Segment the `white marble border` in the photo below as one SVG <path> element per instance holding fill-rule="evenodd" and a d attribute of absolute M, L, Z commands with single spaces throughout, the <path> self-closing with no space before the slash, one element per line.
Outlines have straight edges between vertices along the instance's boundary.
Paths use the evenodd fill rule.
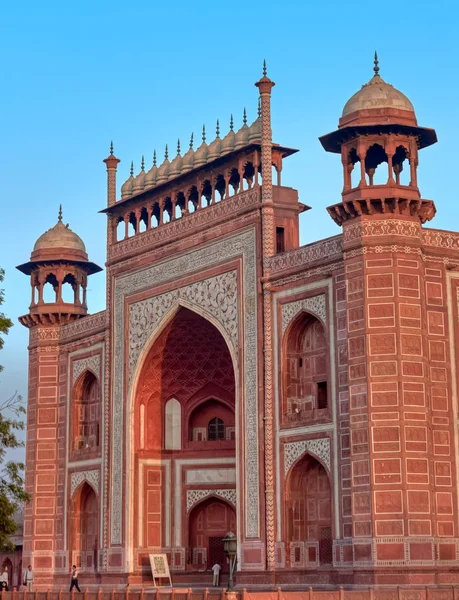
<path fill-rule="evenodd" d="M 124 302 L 127 296 L 219 264 L 224 260 L 230 260 L 243 256 L 243 298 L 244 304 L 242 308 L 244 332 L 244 388 L 245 428 L 244 434 L 245 446 L 244 468 L 245 476 L 245 503 L 238 497 L 238 506 L 246 506 L 246 537 L 257 537 L 259 533 L 259 468 L 257 387 L 257 273 L 255 228 L 252 228 L 241 233 L 215 242 L 173 258 L 164 260 L 150 267 L 118 277 L 114 282 L 114 324 L 112 421 L 112 436 L 111 459 L 112 468 L 111 495 L 111 524 L 110 539 L 112 545 L 123 543 L 123 499 L 129 503 L 129 485 L 123 486 L 124 436 L 129 437 L 129 427 L 124 427 L 124 383 L 126 358 L 124 354 L 125 330 Z M 125 536 L 129 544 L 129 535 Z"/>

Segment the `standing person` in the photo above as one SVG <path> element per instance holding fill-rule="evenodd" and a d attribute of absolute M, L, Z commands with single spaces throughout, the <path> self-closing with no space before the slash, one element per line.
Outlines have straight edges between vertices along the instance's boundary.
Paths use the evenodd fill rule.
<path fill-rule="evenodd" d="M 34 574 L 32 569 L 32 565 L 29 565 L 27 570 L 25 571 L 24 576 L 24 584 L 27 588 L 28 593 L 29 592 L 33 592 L 33 588 Z"/>
<path fill-rule="evenodd" d="M 2 573 L 0 577 L 0 581 L 2 589 L 6 591 L 9 591 L 8 582 L 8 567 L 4 565 Z"/>
<path fill-rule="evenodd" d="M 69 591 L 71 592 L 74 586 L 78 590 L 76 591 L 81 592 L 78 582 L 78 572 L 76 566 L 77 565 L 73 565 L 71 575 L 71 582 Z"/>
<path fill-rule="evenodd" d="M 221 567 L 219 563 L 217 561 L 212 568 L 213 576 L 213 585 L 214 587 L 218 587 L 219 583 L 219 576 L 221 569 Z"/>

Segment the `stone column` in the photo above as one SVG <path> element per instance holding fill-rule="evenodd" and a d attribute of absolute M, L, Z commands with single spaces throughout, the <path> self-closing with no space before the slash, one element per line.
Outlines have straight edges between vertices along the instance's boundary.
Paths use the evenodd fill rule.
<path fill-rule="evenodd" d="M 272 338 L 273 325 L 272 318 L 272 297 L 270 291 L 266 287 L 263 291 L 264 363 L 264 410 L 265 474 L 266 537 L 266 562 L 267 570 L 275 570 L 275 518 L 274 477 L 274 444 L 273 421 L 273 361 Z M 265 64 L 263 76 L 255 85 L 259 88 L 261 99 L 262 136 L 261 144 L 262 184 L 262 208 L 261 212 L 262 224 L 262 248 L 264 272 L 266 272 L 265 258 L 275 255 L 275 236 L 272 181 L 272 136 L 270 110 L 271 89 L 275 84 L 266 75 L 266 66 Z"/>

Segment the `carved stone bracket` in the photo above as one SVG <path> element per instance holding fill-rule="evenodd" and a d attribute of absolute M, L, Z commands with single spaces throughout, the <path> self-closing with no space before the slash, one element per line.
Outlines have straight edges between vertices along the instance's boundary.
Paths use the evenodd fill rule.
<path fill-rule="evenodd" d="M 187 512 L 195 505 L 202 500 L 210 496 L 219 496 L 223 498 L 229 502 L 236 508 L 236 489 L 199 489 L 197 490 L 187 490 L 187 500 L 186 504 Z"/>
<path fill-rule="evenodd" d="M 75 491 L 82 482 L 86 481 L 93 487 L 97 494 L 99 493 L 99 471 L 96 469 L 92 470 L 72 472 L 71 477 L 71 495 L 72 497 Z"/>
<path fill-rule="evenodd" d="M 309 453 L 323 461 L 329 472 L 331 467 L 330 450 L 330 438 L 319 438 L 321 439 L 306 440 L 288 443 L 284 444 L 284 474 L 286 475 L 293 464 L 305 453 Z"/>
<path fill-rule="evenodd" d="M 282 305 L 282 333 L 284 334 L 286 329 L 290 323 L 300 311 L 305 310 L 320 318 L 325 325 L 327 323 L 326 300 L 325 294 L 321 294 L 316 296 L 288 303 Z"/>
<path fill-rule="evenodd" d="M 95 355 L 93 356 L 73 361 L 73 373 L 72 384 L 74 384 L 80 375 L 87 369 L 93 372 L 96 377 L 100 377 L 100 355 Z"/>

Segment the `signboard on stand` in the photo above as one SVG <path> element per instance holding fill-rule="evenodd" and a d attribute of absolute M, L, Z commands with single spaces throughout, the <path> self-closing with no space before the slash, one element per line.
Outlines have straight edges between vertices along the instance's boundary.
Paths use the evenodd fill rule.
<path fill-rule="evenodd" d="M 153 578 L 153 582 L 155 587 L 159 587 L 159 581 L 157 584 L 157 580 L 168 579 L 170 587 L 172 587 L 172 585 L 170 573 L 167 556 L 166 554 L 151 554 L 149 555 Z"/>

